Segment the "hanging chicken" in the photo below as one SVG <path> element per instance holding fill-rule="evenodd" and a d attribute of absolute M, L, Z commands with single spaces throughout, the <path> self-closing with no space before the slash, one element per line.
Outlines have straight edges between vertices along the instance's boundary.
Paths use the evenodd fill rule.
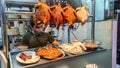
<path fill-rule="evenodd" d="M 38 21 L 41 21 L 45 24 L 44 31 L 45 29 L 50 23 L 51 17 L 50 13 L 51 11 L 49 7 L 46 3 L 42 2 L 39 2 L 39 3 L 35 5 L 36 11 L 36 13 L 34 15 L 34 23 L 36 26 Z"/>
<path fill-rule="evenodd" d="M 77 20 L 81 22 L 82 25 L 84 25 L 90 15 L 89 14 L 87 11 L 88 10 L 88 6 L 82 6 L 84 7 L 80 7 L 76 8 Z"/>
<path fill-rule="evenodd" d="M 55 5 L 51 7 L 51 12 L 52 10 L 51 15 L 52 15 L 52 19 L 57 28 L 58 31 L 61 25 L 64 26 L 63 15 L 63 8 L 62 10 L 60 2 L 59 0 L 58 5 Z"/>
<path fill-rule="evenodd" d="M 64 19 L 70 24 L 70 28 L 73 28 L 73 24 L 75 23 L 76 19 L 77 15 L 76 17 L 76 13 L 75 10 L 72 8 L 73 7 L 68 4 L 66 4 L 66 6 L 62 9 L 64 10 L 64 14 L 62 15 L 64 15 Z"/>

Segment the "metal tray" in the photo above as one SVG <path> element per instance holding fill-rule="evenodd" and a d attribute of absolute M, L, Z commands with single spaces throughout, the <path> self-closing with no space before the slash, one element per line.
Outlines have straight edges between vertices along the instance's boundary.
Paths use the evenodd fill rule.
<path fill-rule="evenodd" d="M 75 57 L 78 56 L 82 56 L 93 53 L 107 50 L 103 48 L 100 48 L 95 51 L 83 52 L 85 53 L 75 55 L 65 52 L 65 57 L 63 58 L 58 58 L 54 60 L 50 60 L 42 58 L 37 62 L 32 64 L 23 64 L 19 63 L 16 59 L 16 55 L 19 53 L 23 51 L 22 49 L 22 51 L 21 50 L 13 52 L 9 52 L 10 68 L 21 68 L 34 67 L 34 66 L 48 63 L 54 62 L 59 60 L 63 60 L 69 58 Z M 33 51 L 39 48 L 33 48 L 35 49 L 24 50 L 25 51 Z"/>

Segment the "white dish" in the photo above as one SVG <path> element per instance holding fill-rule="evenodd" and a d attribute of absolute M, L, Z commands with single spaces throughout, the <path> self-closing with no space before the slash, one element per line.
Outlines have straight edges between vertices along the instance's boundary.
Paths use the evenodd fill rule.
<path fill-rule="evenodd" d="M 25 52 L 21 52 L 16 55 L 16 60 L 21 63 L 25 64 L 29 64 L 34 63 L 38 61 L 39 61 L 40 57 L 41 56 L 37 56 L 34 51 L 23 51 Z M 25 61 L 20 58 L 21 53 L 23 53 L 27 55 L 31 55 L 32 57 L 32 59 L 28 59 Z"/>

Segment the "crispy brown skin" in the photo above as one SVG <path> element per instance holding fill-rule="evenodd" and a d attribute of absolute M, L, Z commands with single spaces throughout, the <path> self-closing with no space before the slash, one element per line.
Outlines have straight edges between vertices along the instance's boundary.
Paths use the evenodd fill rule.
<path fill-rule="evenodd" d="M 76 20 L 76 16 L 77 18 L 75 10 L 72 8 L 73 7 L 68 4 L 62 9 L 64 10 L 64 14 L 62 15 L 64 15 L 64 19 L 70 24 L 70 29 L 72 27 Z"/>
<path fill-rule="evenodd" d="M 51 12 L 52 10 L 51 15 L 53 19 L 52 19 L 57 28 L 58 31 L 61 25 L 62 25 L 63 28 L 64 24 L 63 13 L 64 13 L 60 3 L 57 4 L 59 5 L 55 5 L 51 7 Z"/>
<path fill-rule="evenodd" d="M 36 13 L 34 15 L 34 24 L 36 25 L 38 21 L 41 21 L 45 24 L 44 31 L 45 29 L 50 23 L 51 19 L 51 14 L 50 16 L 51 11 L 49 7 L 46 3 L 42 2 L 39 2 L 39 3 L 35 5 L 36 9 Z"/>
<path fill-rule="evenodd" d="M 63 53 L 57 49 L 51 46 L 49 46 L 48 49 L 44 48 L 40 49 L 41 50 L 36 51 L 36 55 L 44 57 L 50 59 L 55 59 L 62 55 L 63 55 Z"/>
<path fill-rule="evenodd" d="M 82 6 L 84 7 L 80 7 L 76 8 L 77 20 L 81 22 L 81 25 L 84 25 L 86 22 L 89 16 L 90 16 L 88 12 L 88 6 Z"/>

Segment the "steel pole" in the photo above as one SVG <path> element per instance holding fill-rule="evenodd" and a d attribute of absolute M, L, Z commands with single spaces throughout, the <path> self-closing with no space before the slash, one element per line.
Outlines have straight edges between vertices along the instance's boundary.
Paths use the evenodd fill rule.
<path fill-rule="evenodd" d="M 92 18 L 91 31 L 91 39 L 93 43 L 95 39 L 95 0 L 92 0 L 92 16 L 93 14 Z"/>

